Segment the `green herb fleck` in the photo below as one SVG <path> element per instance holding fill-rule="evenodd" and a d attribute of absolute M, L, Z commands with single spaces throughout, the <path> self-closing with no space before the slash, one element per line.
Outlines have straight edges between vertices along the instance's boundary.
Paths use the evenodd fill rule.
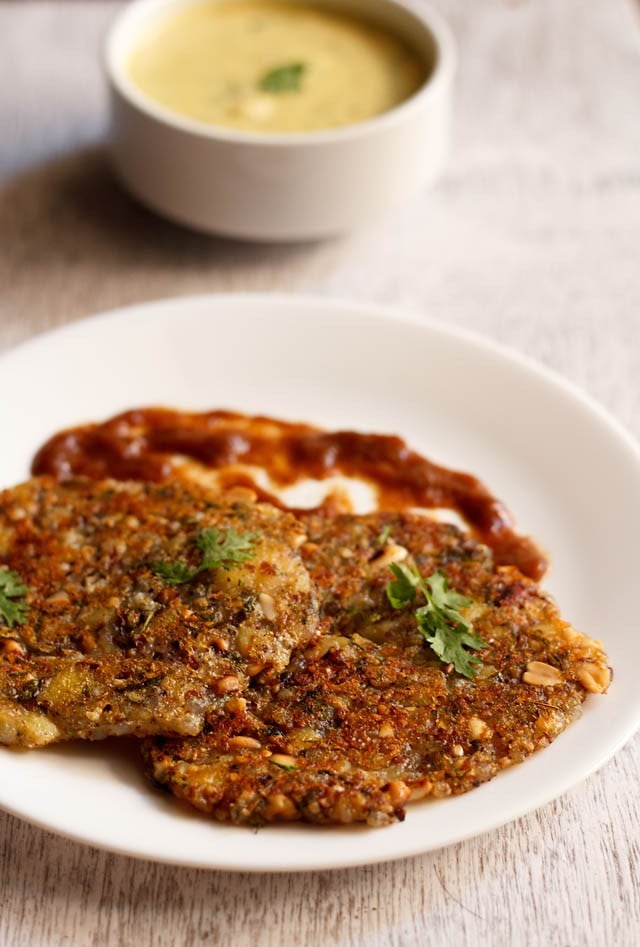
<path fill-rule="evenodd" d="M 239 533 L 232 529 L 222 532 L 214 527 L 200 532 L 194 542 L 202 554 L 201 562 L 197 568 L 191 570 L 185 563 L 164 561 L 153 563 L 153 572 L 170 585 L 179 585 L 191 580 L 203 571 L 220 568 L 228 570 L 234 565 L 244 563 L 253 556 L 253 545 L 259 534 L 247 532 Z"/>
<path fill-rule="evenodd" d="M 417 570 L 401 563 L 395 563 L 389 566 L 395 578 L 387 584 L 386 590 L 389 601 L 395 609 L 400 609 L 415 601 L 417 594 L 421 591 L 427 603 L 416 609 L 415 616 L 419 631 L 438 657 L 446 664 L 452 664 L 456 671 L 466 677 L 473 678 L 482 664 L 481 660 L 466 649 L 480 650 L 487 647 L 487 642 L 479 636 L 473 633 L 471 624 L 457 610 L 471 604 L 470 600 L 454 592 L 447 590 L 447 578 L 439 571 L 424 579 Z"/>
<path fill-rule="evenodd" d="M 384 546 L 390 537 L 391 532 L 392 528 L 391 524 L 386 524 L 380 532 L 377 538 L 377 542 L 379 546 Z"/>
<path fill-rule="evenodd" d="M 302 78 L 307 69 L 306 64 L 301 62 L 291 62 L 272 69 L 263 75 L 259 83 L 261 91 L 277 93 L 296 91 L 300 90 Z"/>
<path fill-rule="evenodd" d="M 277 762 L 270 758 L 269 762 L 281 769 L 287 772 L 296 771 L 297 767 L 293 765 L 288 765 L 278 762 Z"/>
<path fill-rule="evenodd" d="M 22 624 L 26 619 L 28 607 L 24 601 L 15 601 L 24 597 L 28 591 L 27 587 L 23 584 L 18 574 L 4 567 L 0 569 L 0 614 L 10 629 L 15 624 Z"/>
<path fill-rule="evenodd" d="M 160 561 L 153 564 L 153 571 L 170 585 L 178 585 L 187 582 L 197 574 L 199 570 L 191 570 L 186 564 L 179 562 L 172 563 L 167 561 Z"/>
<path fill-rule="evenodd" d="M 159 674 L 139 681 L 130 682 L 122 686 L 114 688 L 120 693 L 126 693 L 133 692 L 156 685 L 164 679 L 165 675 L 163 672 Z"/>

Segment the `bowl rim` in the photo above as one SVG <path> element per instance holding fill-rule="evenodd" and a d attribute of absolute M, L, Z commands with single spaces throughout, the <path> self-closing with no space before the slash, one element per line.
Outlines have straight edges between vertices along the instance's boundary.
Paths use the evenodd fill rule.
<path fill-rule="evenodd" d="M 121 64 L 119 52 L 130 29 L 137 29 L 131 22 L 147 7 L 153 17 L 153 6 L 159 6 L 159 15 L 165 10 L 193 5 L 200 5 L 206 0 L 133 0 L 116 14 L 108 29 L 103 42 L 102 57 L 103 68 L 112 89 L 131 105 L 151 119 L 176 131 L 215 142 L 224 142 L 229 144 L 279 147 L 291 145 L 317 146 L 354 140 L 399 124 L 421 110 L 443 87 L 451 84 L 457 71 L 457 47 L 452 30 L 442 15 L 430 5 L 417 7 L 408 0 L 378 0 L 381 4 L 401 10 L 415 19 L 430 34 L 437 53 L 433 70 L 416 92 L 393 108 L 367 119 L 334 128 L 293 132 L 257 132 L 228 128 L 184 116 L 157 103 L 130 80 Z M 352 0 L 338 0 L 337 5 L 349 10 Z"/>

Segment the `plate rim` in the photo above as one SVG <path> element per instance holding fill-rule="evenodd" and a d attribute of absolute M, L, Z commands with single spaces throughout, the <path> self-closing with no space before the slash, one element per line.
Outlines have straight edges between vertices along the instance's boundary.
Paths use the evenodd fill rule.
<path fill-rule="evenodd" d="M 118 307 L 75 319 L 26 339 L 0 353 L 0 371 L 6 362 L 64 337 L 108 322 L 144 319 L 150 311 L 170 310 L 174 307 L 222 306 L 226 303 L 300 307 L 300 318 L 323 318 L 323 310 L 342 310 L 364 317 L 406 324 L 447 339 L 458 340 L 482 352 L 519 367 L 596 417 L 599 423 L 613 432 L 626 450 L 628 459 L 635 464 L 640 482 L 640 444 L 620 420 L 579 385 L 530 356 L 466 327 L 451 324 L 406 308 L 338 296 L 307 293 L 253 292 L 238 291 L 167 296 Z M 340 857 L 338 864 L 329 853 L 309 866 L 291 862 L 277 865 L 236 861 L 231 864 L 188 857 L 184 858 L 129 848 L 123 843 L 101 841 L 81 832 L 53 826 L 44 819 L 24 814 L 19 807 L 0 800 L 0 809 L 19 819 L 55 835 L 97 849 L 128 857 L 169 865 L 211 870 L 257 873 L 276 873 L 339 870 L 395 861 L 423 854 L 484 835 L 524 816 L 561 797 L 599 770 L 631 739 L 640 727 L 640 705 L 635 713 L 628 716 L 617 737 L 598 758 L 578 768 L 578 775 L 564 777 L 560 789 L 540 787 L 525 803 L 512 804 L 494 818 L 485 820 L 481 829 L 470 828 L 453 834 L 446 842 L 431 846 L 417 833 L 415 842 L 394 853 L 364 853 L 358 856 L 356 846 L 351 847 L 349 857 Z"/>

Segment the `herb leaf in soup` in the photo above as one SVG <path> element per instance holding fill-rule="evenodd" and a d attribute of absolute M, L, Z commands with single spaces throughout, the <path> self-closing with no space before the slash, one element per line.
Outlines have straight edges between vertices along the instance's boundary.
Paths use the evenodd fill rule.
<path fill-rule="evenodd" d="M 253 131 L 285 133 L 320 130 L 363 121 L 393 108 L 417 92 L 433 68 L 401 35 L 356 12 L 312 0 L 195 0 L 182 4 L 168 4 L 173 10 L 158 18 L 132 50 L 127 73 L 141 91 L 172 112 L 214 125 Z"/>
<path fill-rule="evenodd" d="M 275 93 L 296 91 L 300 90 L 302 78 L 307 70 L 307 64 L 300 62 L 293 62 L 273 68 L 262 76 L 259 84 L 261 90 Z"/>

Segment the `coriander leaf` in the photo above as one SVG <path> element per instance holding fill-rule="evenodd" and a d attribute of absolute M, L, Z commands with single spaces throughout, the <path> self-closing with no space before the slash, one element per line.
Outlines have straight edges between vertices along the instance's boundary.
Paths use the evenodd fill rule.
<path fill-rule="evenodd" d="M 232 528 L 223 533 L 215 528 L 211 528 L 202 531 L 196 539 L 196 544 L 203 554 L 203 559 L 198 571 L 206 569 L 221 567 L 226 570 L 230 569 L 232 565 L 243 563 L 253 557 L 253 545 L 259 534 L 254 532 L 238 533 Z"/>
<path fill-rule="evenodd" d="M 411 568 L 401 563 L 394 563 L 390 565 L 390 569 L 396 578 L 388 583 L 386 587 L 387 596 L 391 604 L 395 609 L 399 609 L 415 599 L 416 591 L 420 586 L 422 579 L 417 570 Z"/>
<path fill-rule="evenodd" d="M 22 601 L 14 601 L 25 596 L 28 590 L 16 573 L 2 566 L 0 570 L 0 614 L 10 629 L 15 624 L 24 624 L 28 610 L 27 604 Z"/>
<path fill-rule="evenodd" d="M 448 590 L 446 577 L 441 573 L 437 572 L 424 579 L 417 570 L 396 562 L 389 567 L 396 578 L 387 584 L 386 591 L 390 602 L 394 608 L 398 609 L 413 601 L 418 590 L 425 596 L 426 604 L 417 608 L 415 614 L 418 629 L 435 654 L 446 664 L 452 664 L 457 672 L 469 678 L 473 678 L 482 662 L 477 656 L 470 653 L 468 649 L 478 650 L 487 647 L 487 643 L 479 636 L 472 632 L 472 627 L 458 610 L 471 604 L 469 600 L 455 592 Z"/>
<path fill-rule="evenodd" d="M 261 91 L 278 93 L 282 92 L 299 91 L 302 78 L 307 69 L 307 64 L 300 62 L 291 62 L 274 68 L 263 75 L 259 83 Z"/>
<path fill-rule="evenodd" d="M 253 545 L 259 533 L 239 533 L 232 529 L 223 532 L 215 528 L 201 530 L 194 542 L 202 554 L 201 562 L 197 568 L 191 569 L 183 562 L 162 561 L 153 563 L 152 570 L 169 585 L 179 585 L 189 581 L 202 572 L 210 569 L 221 568 L 228 570 L 234 565 L 243 563 L 253 556 Z"/>
<path fill-rule="evenodd" d="M 173 585 L 178 585 L 188 581 L 197 574 L 197 570 L 190 570 L 188 566 L 181 562 L 176 562 L 160 561 L 153 564 L 153 571 L 168 584 Z"/>
<path fill-rule="evenodd" d="M 432 649 L 445 664 L 452 664 L 457 671 L 467 677 L 474 677 L 478 668 L 482 663 L 478 657 L 469 653 L 466 648 L 480 649 L 486 647 L 486 642 L 478 636 L 470 632 L 470 626 L 465 622 L 455 624 L 448 615 L 434 609 L 430 604 L 416 610 L 418 629 Z"/>
<path fill-rule="evenodd" d="M 444 575 L 439 572 L 434 573 L 424 581 L 428 586 L 431 593 L 432 600 L 435 606 L 449 612 L 456 621 L 463 622 L 462 617 L 454 611 L 457 608 L 464 607 L 471 604 L 470 600 L 452 591 L 448 591 L 446 587 L 447 581 Z"/>

